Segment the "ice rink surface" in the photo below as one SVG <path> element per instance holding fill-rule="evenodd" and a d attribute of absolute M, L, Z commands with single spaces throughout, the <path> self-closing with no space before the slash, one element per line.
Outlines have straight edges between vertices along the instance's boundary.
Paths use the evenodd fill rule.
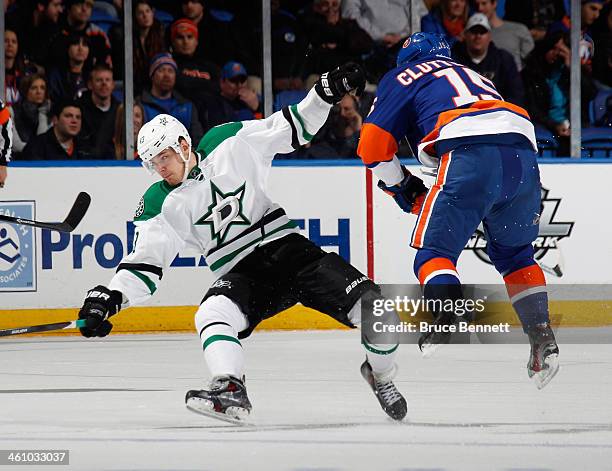
<path fill-rule="evenodd" d="M 561 344 L 561 372 L 545 389 L 539 392 L 525 374 L 529 345 L 452 345 L 439 350 L 433 359 L 422 359 L 415 345 L 403 345 L 398 357 L 400 369 L 396 383 L 409 401 L 409 419 L 399 424 L 387 419 L 358 371 L 363 358 L 358 331 L 306 332 L 258 332 L 243 343 L 247 356 L 247 386 L 253 407 L 253 427 L 237 427 L 189 412 L 183 404 L 186 390 L 204 386 L 207 375 L 198 335 L 117 335 L 98 342 L 75 337 L 4 338 L 0 340 L 0 449 L 69 449 L 71 465 L 50 467 L 0 466 L 5 469 L 136 470 L 314 470 L 321 471 L 342 470 L 488 470 L 538 471 L 555 470 L 612 470 L 612 345 Z"/>

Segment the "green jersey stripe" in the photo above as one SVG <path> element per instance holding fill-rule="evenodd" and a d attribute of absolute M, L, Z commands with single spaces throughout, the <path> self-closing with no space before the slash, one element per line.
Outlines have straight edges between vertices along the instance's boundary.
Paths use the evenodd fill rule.
<path fill-rule="evenodd" d="M 379 355 L 387 355 L 393 353 L 398 347 L 398 343 L 389 350 L 380 350 L 375 348 L 364 341 L 363 344 L 366 350 Z"/>
<path fill-rule="evenodd" d="M 209 130 L 201 140 L 197 148 L 198 151 L 202 152 L 205 156 L 209 156 L 221 143 L 227 139 L 236 135 L 243 126 L 243 122 L 231 122 L 229 123 L 223 124 L 216 126 Z"/>
<path fill-rule="evenodd" d="M 301 125 L 303 133 L 303 137 L 306 141 L 310 141 L 312 140 L 314 136 L 309 133 L 306 129 L 302 116 L 298 113 L 297 105 L 292 105 L 289 107 L 293 114 Z"/>
<path fill-rule="evenodd" d="M 212 271 L 216 271 L 217 270 L 231 261 L 241 253 L 242 253 L 247 249 L 274 234 L 277 234 L 282 231 L 287 231 L 287 233 L 293 233 L 298 226 L 294 221 L 290 221 L 282 226 L 267 233 L 262 237 L 261 236 L 245 245 L 213 262 L 209 261 L 209 266 Z"/>
<path fill-rule="evenodd" d="M 203 347 L 204 350 L 212 343 L 216 341 L 228 341 L 236 343 L 241 346 L 242 346 L 240 342 L 237 338 L 225 335 L 213 335 L 210 337 L 204 342 Z"/>
<path fill-rule="evenodd" d="M 151 295 L 153 295 L 157 289 L 157 287 L 155 283 L 147 276 L 135 270 L 127 270 L 131 273 L 138 278 L 146 285 L 149 290 Z"/>

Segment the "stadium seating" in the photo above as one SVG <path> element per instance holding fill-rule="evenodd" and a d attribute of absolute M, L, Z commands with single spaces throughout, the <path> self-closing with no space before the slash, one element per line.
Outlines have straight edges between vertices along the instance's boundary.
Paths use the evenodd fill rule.
<path fill-rule="evenodd" d="M 273 105 L 273 111 L 278 111 L 284 107 L 287 106 L 298 103 L 300 101 L 307 95 L 307 92 L 303 90 L 288 90 L 286 91 L 282 91 L 275 94 Z"/>
<path fill-rule="evenodd" d="M 612 157 L 612 130 L 608 127 L 595 127 L 591 128 L 584 128 L 582 131 L 582 157 L 607 158 Z"/>
<path fill-rule="evenodd" d="M 538 153 L 540 157 L 555 157 L 558 147 L 558 143 L 552 133 L 548 129 L 535 125 L 536 140 L 538 145 Z"/>
<path fill-rule="evenodd" d="M 598 92 L 594 99 L 589 103 L 589 118 L 591 125 L 596 126 L 601 126 L 604 122 L 604 118 L 607 112 L 607 102 L 612 96 L 612 90 L 603 90 Z"/>
<path fill-rule="evenodd" d="M 91 22 L 93 23 L 103 30 L 104 32 L 108 34 L 108 32 L 113 25 L 121 23 L 117 16 L 114 6 L 108 3 L 102 2 L 96 2 L 92 11 Z"/>

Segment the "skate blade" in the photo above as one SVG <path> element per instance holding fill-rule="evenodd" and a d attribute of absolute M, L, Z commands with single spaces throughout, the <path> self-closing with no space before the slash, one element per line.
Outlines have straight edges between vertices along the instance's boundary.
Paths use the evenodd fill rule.
<path fill-rule="evenodd" d="M 539 390 L 543 389 L 554 377 L 559 371 L 559 367 L 558 354 L 551 354 L 546 358 L 545 363 L 546 367 L 539 372 L 535 373 L 532 378 L 536 386 Z"/>
<path fill-rule="evenodd" d="M 243 408 L 235 407 L 228 407 L 225 413 L 220 413 L 211 409 L 212 403 L 206 400 L 195 398 L 190 398 L 186 403 L 186 407 L 193 412 L 202 415 L 230 423 L 242 426 L 250 426 L 254 425 L 246 420 L 249 416 L 249 411 Z"/>
<path fill-rule="evenodd" d="M 426 358 L 431 358 L 439 348 L 442 345 L 440 344 L 425 343 L 420 347 L 421 353 L 423 358 L 428 359 Z"/>

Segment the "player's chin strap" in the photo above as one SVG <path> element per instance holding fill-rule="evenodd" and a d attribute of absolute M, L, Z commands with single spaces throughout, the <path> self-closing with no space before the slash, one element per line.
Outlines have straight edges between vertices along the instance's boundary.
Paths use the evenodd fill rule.
<path fill-rule="evenodd" d="M 181 183 L 185 182 L 188 176 L 191 169 L 189 167 L 189 162 L 191 158 L 191 146 L 189 146 L 187 153 L 187 159 L 184 158 L 182 151 L 181 151 L 180 155 L 185 165 L 185 168 L 183 177 L 181 181 Z"/>

